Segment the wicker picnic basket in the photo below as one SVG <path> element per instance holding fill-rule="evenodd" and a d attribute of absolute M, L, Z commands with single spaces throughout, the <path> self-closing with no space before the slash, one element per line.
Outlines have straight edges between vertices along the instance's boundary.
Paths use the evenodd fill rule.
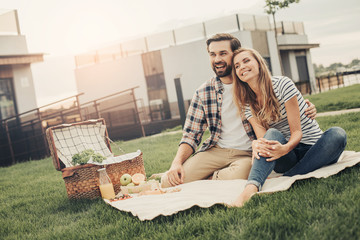
<path fill-rule="evenodd" d="M 99 188 L 99 176 L 98 169 L 105 167 L 108 174 L 114 186 L 115 193 L 119 192 L 121 187 L 120 178 L 125 173 L 132 175 L 136 173 L 141 173 L 145 175 L 145 170 L 141 152 L 139 151 L 132 153 L 121 155 L 125 160 L 120 162 L 104 165 L 85 164 L 85 165 L 72 166 L 71 160 L 73 155 L 87 149 L 92 149 L 96 152 L 106 157 L 112 156 L 112 153 L 104 119 L 98 119 L 70 124 L 65 124 L 51 127 L 46 130 L 46 134 L 54 166 L 57 170 L 62 171 L 62 175 L 64 180 L 68 196 L 71 199 L 89 198 L 88 199 L 96 198 L 101 196 Z"/>

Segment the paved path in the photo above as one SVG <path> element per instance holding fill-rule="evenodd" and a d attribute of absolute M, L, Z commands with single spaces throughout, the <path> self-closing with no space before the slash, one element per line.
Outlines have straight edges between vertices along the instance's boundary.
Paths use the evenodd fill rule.
<path fill-rule="evenodd" d="M 318 112 L 317 117 L 326 116 L 331 116 L 343 114 L 354 112 L 359 112 L 360 110 L 360 108 L 357 108 L 353 109 L 348 109 L 336 111 L 326 112 L 319 113 Z"/>

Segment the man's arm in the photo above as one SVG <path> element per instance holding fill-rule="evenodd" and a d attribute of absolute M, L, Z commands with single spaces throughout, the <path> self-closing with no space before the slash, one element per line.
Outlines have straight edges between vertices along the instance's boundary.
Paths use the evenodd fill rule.
<path fill-rule="evenodd" d="M 204 112 L 201 100 L 196 91 L 193 97 L 192 101 L 189 107 L 186 120 L 184 125 L 183 136 L 180 143 L 177 153 L 172 163 L 170 169 L 166 172 L 169 184 L 173 186 L 178 185 L 183 183 L 184 178 L 184 174 L 183 163 L 193 154 L 201 140 L 203 134 L 207 127 L 206 121 L 203 121 L 205 118 Z"/>
<path fill-rule="evenodd" d="M 178 185 L 183 183 L 184 178 L 184 174 L 183 163 L 191 156 L 193 152 L 193 148 L 189 145 L 185 143 L 184 143 L 179 146 L 179 147 L 176 155 L 167 174 L 168 182 L 173 186 Z"/>

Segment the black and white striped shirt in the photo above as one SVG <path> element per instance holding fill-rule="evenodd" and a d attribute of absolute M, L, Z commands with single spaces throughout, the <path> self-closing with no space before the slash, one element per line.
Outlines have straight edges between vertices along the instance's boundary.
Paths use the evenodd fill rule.
<path fill-rule="evenodd" d="M 307 105 L 302 95 L 298 90 L 292 80 L 287 77 L 281 76 L 277 77 L 273 76 L 272 79 L 273 89 L 278 100 L 279 100 L 280 106 L 281 119 L 277 122 L 269 124 L 270 127 L 279 130 L 284 136 L 288 141 L 291 134 L 289 125 L 287 117 L 287 113 L 285 107 L 285 103 L 293 97 L 296 96 L 298 101 L 300 113 L 300 117 L 302 134 L 302 138 L 300 142 L 306 144 L 311 145 L 315 144 L 317 140 L 321 137 L 322 133 L 323 133 L 318 124 L 316 120 L 313 120 L 307 117 L 304 112 L 307 107 Z M 248 105 L 245 110 L 245 115 L 248 120 L 252 117 L 251 109 Z"/>

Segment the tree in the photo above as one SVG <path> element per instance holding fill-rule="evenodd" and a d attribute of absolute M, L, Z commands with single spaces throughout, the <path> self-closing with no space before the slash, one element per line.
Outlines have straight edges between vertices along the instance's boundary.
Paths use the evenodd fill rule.
<path fill-rule="evenodd" d="M 266 5 L 265 6 L 265 12 L 270 15 L 271 14 L 273 18 L 274 27 L 275 33 L 276 31 L 276 26 L 275 15 L 277 11 L 284 8 L 288 8 L 291 3 L 298 3 L 301 1 L 299 0 L 287 0 L 279 1 L 269 0 L 265 0 Z"/>
<path fill-rule="evenodd" d="M 360 65 L 360 60 L 358 59 L 353 59 L 349 64 L 345 64 L 338 62 L 333 63 L 328 66 L 329 67 L 324 67 L 322 64 L 318 65 L 314 63 L 315 64 L 313 64 L 316 76 L 316 77 L 320 77 L 324 75 L 328 76 L 329 75 L 334 75 L 338 72 L 339 68 L 345 68 L 345 70 L 350 71 L 351 71 L 351 68 L 355 66 Z M 356 70 L 355 68 L 354 70 Z"/>
<path fill-rule="evenodd" d="M 360 65 L 360 60 L 358 59 L 353 59 L 349 65 L 349 67 L 351 67 L 355 66 Z"/>
<path fill-rule="evenodd" d="M 276 28 L 276 24 L 275 15 L 278 10 L 289 7 L 290 4 L 293 3 L 299 3 L 300 0 L 284 0 L 280 1 L 270 0 L 265 0 L 266 5 L 265 6 L 265 12 L 270 15 L 271 14 L 273 18 L 274 27 L 275 37 L 277 47 L 278 49 L 278 44 Z M 278 50 L 279 59 L 281 66 L 281 70 L 284 75 L 283 70 L 280 54 L 280 51 Z"/>

